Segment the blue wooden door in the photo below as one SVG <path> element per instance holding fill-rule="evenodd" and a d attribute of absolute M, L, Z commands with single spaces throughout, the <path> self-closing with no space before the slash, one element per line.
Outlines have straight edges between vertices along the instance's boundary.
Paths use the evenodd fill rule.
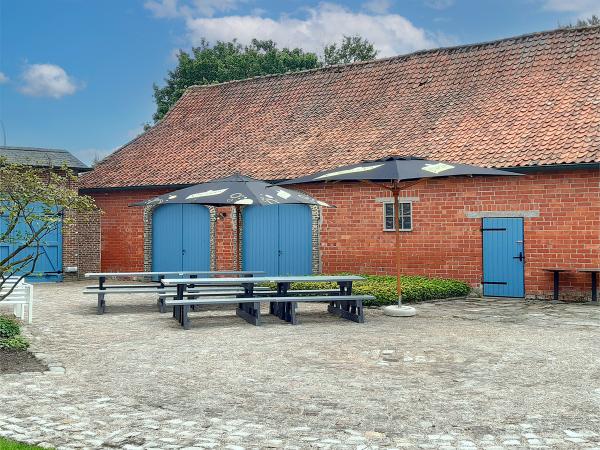
<path fill-rule="evenodd" d="M 50 226 L 49 232 L 43 234 L 39 242 L 40 246 L 32 245 L 19 252 L 16 258 L 20 260 L 28 256 L 32 257 L 31 262 L 25 266 L 15 275 L 19 275 L 23 273 L 32 272 L 26 279 L 29 282 L 55 282 L 62 281 L 63 277 L 62 256 L 62 217 L 59 213 L 55 213 L 57 221 L 54 225 Z M 29 224 L 24 220 L 20 220 L 12 232 L 9 239 L 4 242 L 0 242 L 0 260 L 4 259 L 31 236 L 40 229 L 39 224 L 33 223 Z M 6 230 L 8 218 L 0 216 L 0 236 Z M 37 253 L 37 261 L 35 259 Z"/>
<path fill-rule="evenodd" d="M 242 263 L 244 270 L 260 270 L 269 275 L 307 275 L 312 273 L 312 214 L 310 208 L 305 205 L 275 205 L 271 206 L 251 206 L 243 209 L 243 250 Z"/>
<path fill-rule="evenodd" d="M 484 218 L 482 222 L 483 246 L 483 294 L 487 296 L 510 297 L 524 297 L 525 292 L 524 285 L 524 264 L 525 260 L 524 247 L 523 218 Z"/>
<path fill-rule="evenodd" d="M 168 204 L 157 207 L 153 212 L 152 229 L 152 271 L 210 271 L 210 219 L 208 209 L 202 205 L 188 204 Z"/>

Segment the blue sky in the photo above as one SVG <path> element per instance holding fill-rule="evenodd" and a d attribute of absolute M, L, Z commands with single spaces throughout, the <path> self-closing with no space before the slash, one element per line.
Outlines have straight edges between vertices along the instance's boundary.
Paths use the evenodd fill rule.
<path fill-rule="evenodd" d="M 88 163 L 95 155 L 104 156 L 136 136 L 154 112 L 152 84 L 161 81 L 175 62 L 174 53 L 179 48 L 188 49 L 204 36 L 211 41 L 237 38 L 244 43 L 253 37 L 273 39 L 282 46 L 297 46 L 317 52 L 328 42 L 338 41 L 343 34 L 360 34 L 375 43 L 382 56 L 405 53 L 420 49 L 484 41 L 552 28 L 600 12 L 600 0 L 357 0 L 324 2 L 303 0 L 0 0 L 0 145 L 3 141 L 1 125 L 4 124 L 7 145 L 30 146 L 68 149 Z"/>

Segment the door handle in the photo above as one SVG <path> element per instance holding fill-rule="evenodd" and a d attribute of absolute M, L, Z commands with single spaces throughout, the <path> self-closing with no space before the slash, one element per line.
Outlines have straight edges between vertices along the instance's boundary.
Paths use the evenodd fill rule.
<path fill-rule="evenodd" d="M 519 259 L 519 261 L 523 261 L 524 259 L 524 257 L 522 252 L 520 252 L 518 256 L 514 256 L 513 259 Z"/>

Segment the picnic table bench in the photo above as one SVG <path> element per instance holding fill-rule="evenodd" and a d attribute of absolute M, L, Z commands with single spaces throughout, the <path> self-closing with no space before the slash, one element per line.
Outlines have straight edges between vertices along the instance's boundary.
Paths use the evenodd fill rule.
<path fill-rule="evenodd" d="M 348 275 L 350 276 L 268 276 L 258 277 L 163 279 L 163 285 L 176 287 L 176 292 L 169 295 L 164 305 L 173 306 L 173 316 L 185 330 L 190 328 L 189 314 L 191 307 L 195 306 L 217 304 L 237 304 L 236 314 L 253 325 L 260 325 L 261 321 L 260 303 L 269 303 L 269 312 L 282 320 L 294 325 L 298 323 L 296 312 L 297 302 L 328 302 L 328 312 L 345 319 L 360 323 L 364 323 L 363 301 L 375 299 L 369 295 L 352 295 L 352 282 L 362 280 L 360 276 Z M 200 286 L 210 286 L 217 287 L 235 286 L 243 288 L 244 292 L 233 295 L 213 296 L 208 295 L 196 297 L 192 295 L 186 295 L 186 290 Z M 339 289 L 311 290 L 289 290 L 292 282 L 334 282 L 338 284 Z M 274 283 L 278 286 L 276 290 L 261 290 L 261 286 L 255 286 L 264 283 Z"/>
<path fill-rule="evenodd" d="M 106 302 L 105 297 L 109 294 L 125 294 L 154 293 L 159 294 L 158 303 L 159 312 L 165 312 L 164 297 L 160 296 L 176 289 L 163 284 L 164 277 L 182 277 L 186 276 L 192 279 L 199 277 L 239 276 L 250 277 L 254 275 L 265 273 L 258 271 L 167 271 L 163 272 L 157 271 L 154 272 L 108 272 L 88 273 L 84 274 L 86 278 L 98 278 L 98 285 L 85 286 L 83 294 L 97 295 L 97 314 L 104 314 L 106 309 Z M 107 278 L 133 278 L 131 277 L 148 278 L 157 278 L 157 281 L 149 284 L 116 284 L 106 285 Z M 189 292 L 197 291 L 198 295 L 202 295 L 211 293 L 211 287 L 204 288 L 198 287 L 196 288 L 191 288 Z M 239 293 L 240 289 L 230 289 L 232 293 Z M 225 289 L 219 289 L 220 292 Z"/>

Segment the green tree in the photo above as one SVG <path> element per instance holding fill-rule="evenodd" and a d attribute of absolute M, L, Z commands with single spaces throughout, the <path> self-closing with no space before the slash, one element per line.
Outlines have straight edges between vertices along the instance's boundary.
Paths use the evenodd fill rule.
<path fill-rule="evenodd" d="M 262 41 L 254 39 L 250 45 L 243 46 L 236 41 L 230 42 L 218 42 L 212 47 L 207 40 L 202 40 L 199 46 L 192 49 L 191 54 L 181 50 L 177 56 L 178 62 L 176 68 L 168 73 L 165 86 L 161 87 L 154 85 L 154 94 L 157 110 L 153 117 L 156 122 L 161 119 L 189 86 L 219 83 L 264 75 L 283 73 L 315 68 L 320 65 L 317 55 L 298 48 L 292 49 L 285 48 L 279 49 L 273 41 Z"/>
<path fill-rule="evenodd" d="M 157 109 L 153 117 L 155 122 L 161 119 L 190 86 L 213 84 L 265 75 L 284 73 L 316 68 L 327 65 L 369 60 L 374 59 L 378 53 L 372 43 L 358 36 L 344 36 L 341 43 L 327 45 L 324 49 L 324 56 L 321 61 L 315 53 L 305 51 L 299 48 L 290 49 L 286 48 L 279 49 L 274 41 L 253 39 L 250 45 L 243 46 L 235 40 L 231 42 L 218 42 L 212 47 L 208 41 L 203 39 L 198 47 L 194 47 L 190 53 L 180 50 L 177 65 L 166 77 L 164 86 L 153 85 L 154 95 Z M 144 131 L 150 128 L 150 124 L 144 124 Z"/>
<path fill-rule="evenodd" d="M 67 226 L 72 223 L 74 214 L 95 211 L 93 198 L 86 196 L 80 196 L 75 188 L 76 176 L 66 168 L 53 170 L 9 163 L 0 158 L 0 244 L 8 244 L 8 253 L 0 254 L 0 302 L 10 294 L 11 288 L 1 289 L 9 277 L 23 278 L 34 273 L 36 264 L 43 251 L 44 239 L 55 230 L 61 222 Z"/>
<path fill-rule="evenodd" d="M 360 61 L 366 61 L 375 59 L 378 53 L 373 44 L 367 40 L 359 36 L 344 36 L 341 44 L 333 43 L 324 48 L 324 57 L 323 61 L 325 65 L 344 64 Z"/>

